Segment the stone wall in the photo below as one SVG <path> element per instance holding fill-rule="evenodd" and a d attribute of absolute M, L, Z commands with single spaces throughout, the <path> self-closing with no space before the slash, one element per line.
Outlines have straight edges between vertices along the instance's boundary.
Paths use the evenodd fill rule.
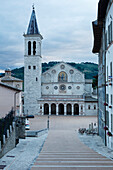
<path fill-rule="evenodd" d="M 5 135 L 3 135 L 3 144 L 1 147 L 1 141 L 0 144 L 0 158 L 6 154 L 8 152 L 13 149 L 16 145 L 17 144 L 19 143 L 19 138 L 25 138 L 25 117 L 16 117 L 15 119 L 15 123 L 14 121 L 11 127 L 10 125 L 10 130 L 7 130 L 7 139 Z"/>

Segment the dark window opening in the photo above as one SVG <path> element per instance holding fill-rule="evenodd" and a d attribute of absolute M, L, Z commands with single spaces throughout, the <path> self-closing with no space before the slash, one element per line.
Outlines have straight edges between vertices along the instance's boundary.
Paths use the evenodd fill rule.
<path fill-rule="evenodd" d="M 36 68 L 36 66 L 33 66 L 34 71 Z"/>
<path fill-rule="evenodd" d="M 33 55 L 36 55 L 36 42 L 34 40 L 33 45 Z"/>
<path fill-rule="evenodd" d="M 31 69 L 31 66 L 28 66 L 28 69 Z"/>
<path fill-rule="evenodd" d="M 96 105 L 94 105 L 94 110 L 96 110 Z"/>
<path fill-rule="evenodd" d="M 31 42 L 29 40 L 28 45 L 28 55 L 31 55 Z"/>

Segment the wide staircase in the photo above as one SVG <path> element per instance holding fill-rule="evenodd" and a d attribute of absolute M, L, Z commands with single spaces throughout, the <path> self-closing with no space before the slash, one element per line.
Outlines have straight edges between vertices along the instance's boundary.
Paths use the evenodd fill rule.
<path fill-rule="evenodd" d="M 34 164 L 31 169 L 34 170 L 52 170 L 52 169 L 56 170 L 61 169 L 66 170 L 70 169 L 79 170 L 94 170 L 92 169 L 99 170 L 113 170 L 113 161 L 97 153 L 89 148 L 81 142 L 80 141 L 76 130 L 72 130 L 64 129 L 65 130 L 57 129 L 50 129 L 49 133 L 43 148 L 39 156 L 36 160 Z"/>

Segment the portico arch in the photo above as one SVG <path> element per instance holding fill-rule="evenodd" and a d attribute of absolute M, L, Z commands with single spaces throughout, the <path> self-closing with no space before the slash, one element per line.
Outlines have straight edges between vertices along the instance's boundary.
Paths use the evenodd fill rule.
<path fill-rule="evenodd" d="M 72 115 L 72 108 L 71 104 L 67 104 L 67 115 Z"/>
<path fill-rule="evenodd" d="M 44 115 L 49 115 L 49 106 L 46 102 L 44 105 Z"/>
<path fill-rule="evenodd" d="M 59 115 L 64 115 L 64 106 L 61 102 L 61 104 L 59 104 Z"/>
<path fill-rule="evenodd" d="M 51 115 L 56 115 L 56 104 L 52 103 L 54 104 L 51 104 Z"/>
<path fill-rule="evenodd" d="M 74 115 L 79 115 L 79 105 L 78 104 L 74 104 Z"/>

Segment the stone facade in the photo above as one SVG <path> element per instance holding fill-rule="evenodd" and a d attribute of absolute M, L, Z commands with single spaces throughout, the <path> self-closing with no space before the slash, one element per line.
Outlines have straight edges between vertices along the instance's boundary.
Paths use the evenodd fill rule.
<path fill-rule="evenodd" d="M 64 62 L 62 62 L 58 64 L 46 71 L 46 72 L 42 73 L 41 54 L 41 43 L 42 37 L 38 30 L 35 13 L 34 9 L 33 9 L 28 29 L 27 34 L 24 35 L 25 39 L 25 45 L 24 66 L 25 70 L 24 75 L 25 86 L 24 93 L 24 110 L 25 114 L 49 115 L 96 115 L 97 111 L 97 100 L 92 97 L 92 80 L 87 80 L 85 79 L 85 75 L 81 72 L 69 65 Z"/>
<path fill-rule="evenodd" d="M 100 0 L 98 4 L 98 20 L 93 22 L 94 40 L 94 44 L 93 51 L 94 53 L 98 53 L 99 62 L 98 85 L 98 108 L 99 106 L 98 114 L 99 130 L 99 134 L 102 138 L 105 144 L 106 145 L 110 148 L 113 148 L 113 141 L 112 136 L 111 138 L 108 134 L 109 131 L 113 136 L 113 90 L 113 75 L 112 71 L 113 67 L 113 22 L 113 0 L 108 0 L 106 1 Z"/>

